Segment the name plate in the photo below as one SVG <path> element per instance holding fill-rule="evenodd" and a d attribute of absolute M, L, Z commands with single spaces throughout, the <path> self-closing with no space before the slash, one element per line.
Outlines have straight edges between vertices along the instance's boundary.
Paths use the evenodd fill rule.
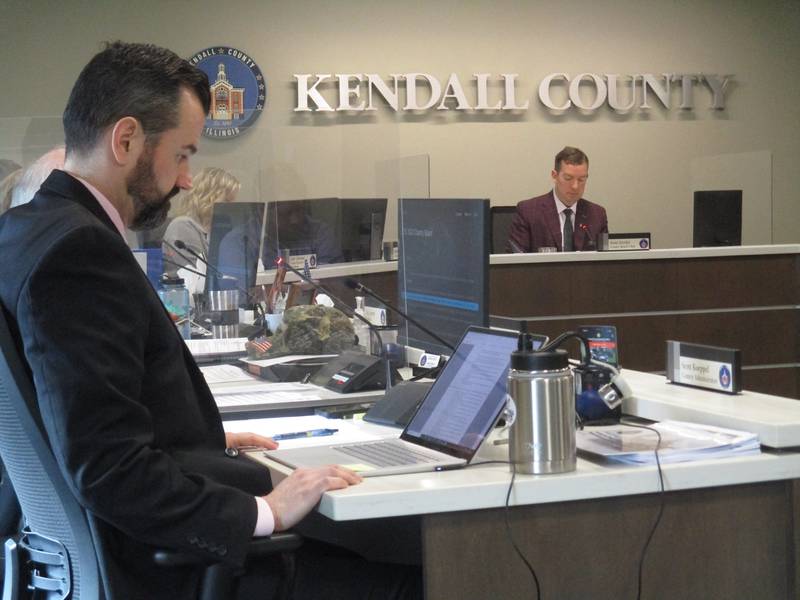
<path fill-rule="evenodd" d="M 284 253 L 284 257 L 291 266 L 298 270 L 303 271 L 307 265 L 309 269 L 317 268 L 317 257 L 315 253 L 305 254 L 288 255 L 288 253 Z"/>
<path fill-rule="evenodd" d="M 600 234 L 598 251 L 627 251 L 636 250 L 634 251 L 649 250 L 651 247 L 651 234 L 647 232 L 645 233 L 618 233 L 614 234 L 606 233 Z"/>
<path fill-rule="evenodd" d="M 668 340 L 667 343 L 666 376 L 669 381 L 676 384 L 698 387 L 731 394 L 738 394 L 741 390 L 741 350 L 725 348 Z"/>

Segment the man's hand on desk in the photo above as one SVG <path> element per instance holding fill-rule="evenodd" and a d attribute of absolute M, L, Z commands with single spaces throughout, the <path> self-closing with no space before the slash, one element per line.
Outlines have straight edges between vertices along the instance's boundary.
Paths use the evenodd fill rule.
<path fill-rule="evenodd" d="M 275 531 L 281 531 L 291 528 L 310 512 L 319 501 L 323 493 L 330 490 L 340 489 L 360 483 L 362 479 L 359 475 L 348 469 L 334 465 L 316 468 L 295 470 L 275 487 L 271 493 L 264 497 L 272 510 L 275 522 Z"/>
<path fill-rule="evenodd" d="M 270 438 L 253 433 L 247 432 L 225 432 L 226 448 L 263 448 L 271 450 L 278 448 L 278 443 Z"/>

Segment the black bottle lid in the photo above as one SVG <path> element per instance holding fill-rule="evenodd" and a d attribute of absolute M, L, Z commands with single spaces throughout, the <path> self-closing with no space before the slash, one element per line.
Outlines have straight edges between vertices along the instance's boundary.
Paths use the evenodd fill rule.
<path fill-rule="evenodd" d="M 163 285 L 171 285 L 176 286 L 184 285 L 184 279 L 180 277 L 176 276 L 172 276 L 166 273 L 161 276 L 160 283 Z"/>
<path fill-rule="evenodd" d="M 511 369 L 521 371 L 546 371 L 559 370 L 568 368 L 568 354 L 565 350 L 559 349 L 548 351 L 538 351 L 519 350 L 512 352 L 510 363 Z"/>

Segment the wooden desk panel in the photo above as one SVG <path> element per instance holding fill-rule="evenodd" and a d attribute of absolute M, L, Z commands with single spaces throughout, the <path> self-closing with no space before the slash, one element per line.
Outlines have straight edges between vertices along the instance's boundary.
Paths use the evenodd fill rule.
<path fill-rule="evenodd" d="M 797 366 L 800 362 L 800 258 L 795 254 L 696 258 L 670 258 L 651 260 L 623 260 L 492 265 L 490 314 L 514 317 L 528 317 L 530 330 L 553 336 L 579 325 L 608 324 L 618 327 L 621 362 L 626 367 L 651 372 L 663 372 L 665 368 L 665 340 L 670 339 L 742 349 L 743 366 L 772 365 L 769 369 L 744 372 L 744 384 L 747 389 L 800 398 L 800 377 Z"/>
<path fill-rule="evenodd" d="M 530 317 L 530 330 L 554 336 L 579 324 L 610 324 L 618 327 L 622 364 L 629 368 L 653 372 L 664 372 L 664 341 L 668 339 L 741 348 L 744 366 L 773 365 L 769 370 L 745 371 L 744 378 L 746 388 L 800 399 L 800 255 L 792 253 L 702 257 L 688 256 L 634 260 L 611 253 L 607 256 L 587 255 L 587 260 L 543 261 L 513 264 L 492 264 L 490 268 L 490 314 L 512 317 Z M 355 278 L 392 301 L 397 301 L 397 272 L 361 274 Z M 343 285 L 344 277 L 333 277 L 323 282 L 348 302 L 353 302 L 354 293 Z M 397 318 L 390 314 L 390 323 L 398 323 Z"/>
<path fill-rule="evenodd" d="M 749 598 L 784 600 L 795 597 L 798 536 L 793 520 L 797 504 L 796 482 L 785 481 L 668 493 L 663 516 L 646 556 L 643 581 L 643 597 L 707 600 Z M 647 536 L 658 512 L 659 495 L 645 495 L 511 508 L 510 521 L 514 539 L 537 573 L 544 598 L 610 600 L 636 597 L 638 561 Z M 478 511 L 425 515 L 423 521 L 426 597 L 431 600 L 478 598 L 528 599 L 536 596 L 531 576 L 509 542 L 505 526 L 503 508 Z"/>

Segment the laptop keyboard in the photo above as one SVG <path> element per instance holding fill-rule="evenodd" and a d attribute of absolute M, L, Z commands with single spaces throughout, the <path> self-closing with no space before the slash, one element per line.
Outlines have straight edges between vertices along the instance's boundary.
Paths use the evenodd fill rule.
<path fill-rule="evenodd" d="M 413 450 L 396 440 L 372 442 L 357 445 L 337 446 L 333 448 L 338 451 L 380 467 L 404 466 L 431 462 L 435 462 L 438 458 L 422 451 Z"/>

